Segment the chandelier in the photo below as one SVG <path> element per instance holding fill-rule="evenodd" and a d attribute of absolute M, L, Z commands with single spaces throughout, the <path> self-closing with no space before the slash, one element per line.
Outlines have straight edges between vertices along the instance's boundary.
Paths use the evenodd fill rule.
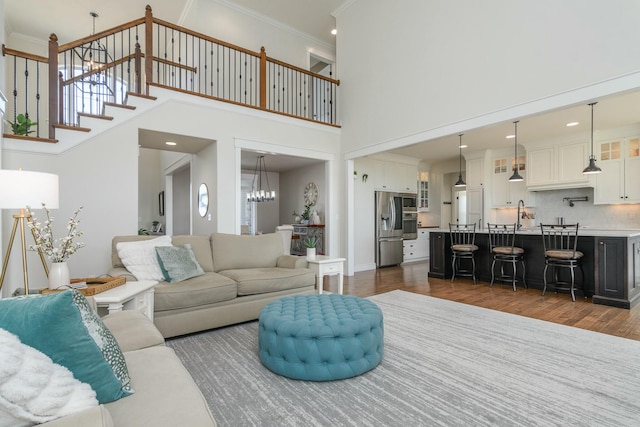
<path fill-rule="evenodd" d="M 247 194 L 247 202 L 263 202 L 275 200 L 275 191 L 270 189 L 267 171 L 263 155 L 257 157 L 256 165 L 254 171 L 254 175 L 251 192 Z M 263 188 L 262 179 L 263 173 L 266 181 L 266 192 Z"/>
<path fill-rule="evenodd" d="M 113 96 L 113 92 L 109 84 L 107 70 L 110 63 L 113 63 L 113 58 L 109 53 L 105 45 L 98 40 L 94 40 L 85 45 L 81 46 L 78 55 L 80 58 L 82 66 L 82 71 L 81 78 L 75 81 L 75 86 L 83 93 L 101 96 Z M 90 12 L 93 22 L 93 31 L 92 36 L 95 36 L 95 20 L 99 15 L 95 12 Z"/>

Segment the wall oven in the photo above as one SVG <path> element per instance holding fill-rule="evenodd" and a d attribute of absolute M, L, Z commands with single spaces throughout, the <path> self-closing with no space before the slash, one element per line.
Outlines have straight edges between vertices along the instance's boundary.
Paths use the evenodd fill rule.
<path fill-rule="evenodd" d="M 417 212 L 405 211 L 403 209 L 402 222 L 402 229 L 403 231 L 402 236 L 404 240 L 409 240 L 417 238 L 418 220 L 417 216 Z"/>

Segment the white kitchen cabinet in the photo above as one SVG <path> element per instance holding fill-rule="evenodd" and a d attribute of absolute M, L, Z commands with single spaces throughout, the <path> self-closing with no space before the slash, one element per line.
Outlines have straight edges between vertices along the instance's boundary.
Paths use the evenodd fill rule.
<path fill-rule="evenodd" d="M 589 152 L 587 143 L 576 143 L 551 147 L 539 148 L 532 148 L 527 150 L 527 161 L 526 186 L 530 191 L 559 189 L 570 188 L 591 187 L 595 186 L 595 179 L 590 175 L 586 175 L 581 172 L 588 162 Z"/>
<path fill-rule="evenodd" d="M 429 211 L 429 172 L 422 171 L 418 173 L 418 196 L 417 203 L 418 211 Z"/>
<path fill-rule="evenodd" d="M 403 262 L 408 262 L 423 261 L 429 259 L 429 234 L 428 229 L 418 229 L 418 237 L 414 240 L 403 240 Z"/>
<path fill-rule="evenodd" d="M 390 162 L 382 161 L 375 161 L 374 172 L 374 185 L 377 190 L 390 191 L 417 193 L 417 167 L 413 165 Z"/>
<path fill-rule="evenodd" d="M 480 187 L 484 185 L 484 158 L 473 158 L 466 161 L 466 186 L 471 188 L 476 187 Z"/>
<path fill-rule="evenodd" d="M 526 186 L 526 180 L 518 182 L 512 182 L 508 180 L 513 174 L 514 163 L 513 158 L 501 157 L 493 160 L 493 168 L 491 193 L 492 197 L 492 205 L 494 208 L 511 207 L 517 207 L 518 201 L 523 200 L 528 206 L 528 192 Z M 525 156 L 519 156 L 518 160 L 520 176 L 526 175 Z"/>
<path fill-rule="evenodd" d="M 640 203 L 640 197 L 640 156 L 640 137 L 634 137 L 605 141 L 598 144 L 599 160 L 597 164 L 603 171 L 596 175 L 596 185 L 594 194 L 595 204 Z"/>

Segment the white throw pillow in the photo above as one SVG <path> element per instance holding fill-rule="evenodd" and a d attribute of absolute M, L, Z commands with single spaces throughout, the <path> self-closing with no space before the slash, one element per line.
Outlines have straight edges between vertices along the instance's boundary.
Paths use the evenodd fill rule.
<path fill-rule="evenodd" d="M 96 394 L 89 385 L 78 381 L 67 368 L 53 362 L 49 357 L 37 350 L 24 344 L 13 334 L 0 328 L 0 427 L 30 426 L 63 417 L 98 405 Z"/>
<path fill-rule="evenodd" d="M 158 261 L 155 249 L 158 246 L 171 246 L 171 236 L 164 236 L 153 239 L 133 242 L 120 242 L 115 245 L 119 256 L 127 270 L 135 276 L 137 280 L 152 280 L 161 281 L 165 280 Z"/>

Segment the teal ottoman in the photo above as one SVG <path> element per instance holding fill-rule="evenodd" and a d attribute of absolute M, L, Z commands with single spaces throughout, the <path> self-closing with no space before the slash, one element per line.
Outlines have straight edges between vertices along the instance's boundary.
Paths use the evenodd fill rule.
<path fill-rule="evenodd" d="M 259 357 L 264 366 L 275 373 L 292 379 L 318 381 L 326 381 L 350 378 L 364 373 L 376 367 L 383 358 L 383 315 L 379 307 L 369 300 L 353 296 L 332 294 L 286 297 L 268 304 L 261 310 L 259 317 Z"/>

